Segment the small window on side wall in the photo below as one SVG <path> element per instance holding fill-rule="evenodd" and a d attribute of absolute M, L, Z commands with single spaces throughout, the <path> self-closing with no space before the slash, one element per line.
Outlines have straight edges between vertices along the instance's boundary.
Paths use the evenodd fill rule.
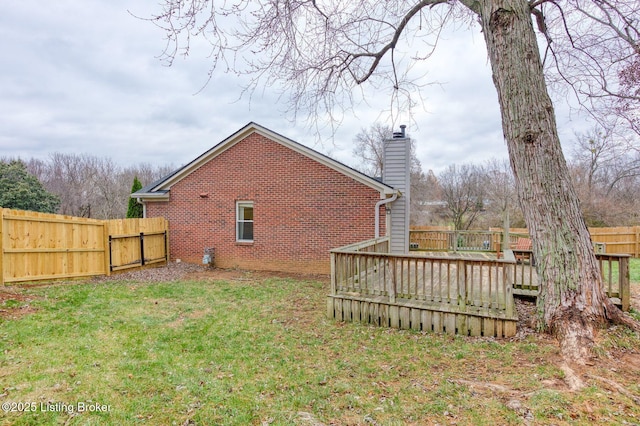
<path fill-rule="evenodd" d="M 237 215 L 236 238 L 237 242 L 253 242 L 253 202 L 247 202 L 243 201 L 241 202 L 237 202 Z"/>

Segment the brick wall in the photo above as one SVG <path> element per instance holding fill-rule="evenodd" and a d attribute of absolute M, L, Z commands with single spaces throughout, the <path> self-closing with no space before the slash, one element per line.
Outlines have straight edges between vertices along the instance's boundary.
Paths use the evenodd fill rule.
<path fill-rule="evenodd" d="M 201 263 L 205 247 L 215 247 L 215 264 L 219 267 L 311 273 L 330 273 L 329 249 L 374 237 L 374 206 L 380 199 L 379 192 L 261 135 L 253 133 L 171 187 L 169 202 L 147 202 L 147 217 L 162 216 L 168 218 L 170 229 L 170 249 L 172 259 Z M 254 209 L 254 243 L 236 243 L 236 201 L 252 201 Z M 385 214 L 381 208 L 381 235 L 384 235 Z"/>

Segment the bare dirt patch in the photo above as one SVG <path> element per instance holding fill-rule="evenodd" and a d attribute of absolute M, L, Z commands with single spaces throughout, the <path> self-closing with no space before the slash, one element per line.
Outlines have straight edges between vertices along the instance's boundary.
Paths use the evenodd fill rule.
<path fill-rule="evenodd" d="M 270 278 L 292 279 L 306 281 L 310 280 L 328 283 L 330 279 L 328 275 L 306 274 L 301 274 L 270 271 L 251 271 L 235 269 L 223 269 L 217 268 L 201 267 L 199 270 L 190 272 L 185 276 L 186 279 L 215 281 L 220 280 L 251 281 L 257 281 Z"/>
<path fill-rule="evenodd" d="M 9 319 L 15 319 L 32 313 L 37 310 L 30 304 L 35 298 L 29 295 L 25 294 L 21 288 L 12 286 L 0 287 L 0 318 Z"/>

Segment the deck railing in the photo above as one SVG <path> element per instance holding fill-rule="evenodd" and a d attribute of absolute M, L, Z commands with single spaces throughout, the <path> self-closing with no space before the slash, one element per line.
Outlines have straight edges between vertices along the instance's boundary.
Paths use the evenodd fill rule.
<path fill-rule="evenodd" d="M 380 238 L 331 251 L 332 265 L 332 295 L 341 295 L 366 298 L 385 297 L 390 303 L 403 302 L 416 302 L 448 312 L 483 314 L 511 318 L 515 316 L 512 288 L 513 278 L 511 264 L 516 262 L 511 260 L 464 257 L 451 257 L 420 254 L 388 254 L 388 239 Z"/>
<path fill-rule="evenodd" d="M 624 311 L 628 311 L 630 307 L 629 255 L 619 254 L 596 254 L 596 258 L 599 264 L 604 288 L 607 295 L 613 302 L 621 307 Z M 511 265 L 513 280 L 514 294 L 528 296 L 537 296 L 539 282 L 531 250 L 522 250 L 518 252 L 518 257 L 522 260 Z"/>
<path fill-rule="evenodd" d="M 627 311 L 630 309 L 630 287 L 629 264 L 630 255 L 610 254 L 595 254 L 599 263 L 604 285 L 605 285 L 605 291 L 610 298 L 619 299 L 622 310 Z"/>
<path fill-rule="evenodd" d="M 342 294 L 361 297 L 387 297 L 392 304 L 398 299 L 443 305 L 456 310 L 510 309 L 511 294 L 538 296 L 538 278 L 530 250 L 518 251 L 518 263 L 509 249 L 502 259 L 488 259 L 481 256 L 476 257 L 448 256 L 434 254 L 414 253 L 399 255 L 389 253 L 389 238 L 381 238 L 357 243 L 331 251 L 332 280 L 331 295 Z M 607 295 L 624 310 L 628 310 L 630 302 L 629 255 L 596 254 Z"/>

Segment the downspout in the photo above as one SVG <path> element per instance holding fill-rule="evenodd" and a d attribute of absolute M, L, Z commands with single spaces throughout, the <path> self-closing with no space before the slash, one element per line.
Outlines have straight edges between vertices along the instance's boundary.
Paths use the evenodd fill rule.
<path fill-rule="evenodd" d="M 376 239 L 380 237 L 379 223 L 380 221 L 380 208 L 381 206 L 392 202 L 396 200 L 400 194 L 399 190 L 395 190 L 392 197 L 381 200 L 376 203 L 375 210 L 375 237 Z"/>
<path fill-rule="evenodd" d="M 143 218 L 146 218 L 146 203 L 143 201 L 142 201 L 140 197 L 136 197 L 137 203 L 141 204 L 143 207 Z"/>

